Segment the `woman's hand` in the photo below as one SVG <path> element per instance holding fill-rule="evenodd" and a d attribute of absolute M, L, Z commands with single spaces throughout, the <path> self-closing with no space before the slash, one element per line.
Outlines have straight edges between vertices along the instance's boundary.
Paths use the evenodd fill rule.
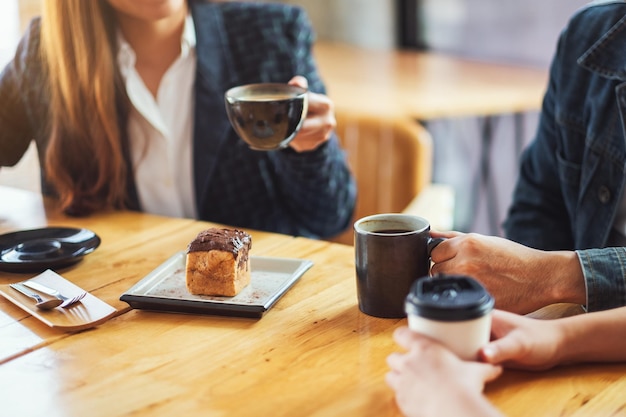
<path fill-rule="evenodd" d="M 586 362 L 626 362 L 626 339 L 623 331 L 626 320 L 626 306 L 613 309 L 561 318 L 554 320 L 542 320 L 519 316 L 501 311 L 493 311 L 492 336 L 494 340 L 482 348 L 479 355 L 482 360 L 489 363 L 530 370 L 543 370 L 562 364 Z"/>
<path fill-rule="evenodd" d="M 415 333 L 404 326 L 395 331 L 394 338 L 399 345 L 406 349 L 406 353 L 393 353 L 386 359 L 391 370 L 386 376 L 386 382 L 395 392 L 397 404 L 405 416 L 478 416 L 485 417 L 499 414 L 482 394 L 485 383 L 499 377 L 502 368 L 489 364 L 462 360 L 438 342 L 428 337 Z"/>
<path fill-rule="evenodd" d="M 432 231 L 431 236 L 448 238 L 432 250 L 431 257 L 434 264 L 431 270 L 432 274 L 460 274 L 472 277 L 480 281 L 494 297 L 497 308 L 523 314 L 529 313 L 547 305 L 559 302 L 567 302 L 581 304 L 586 304 L 586 292 L 584 280 L 578 257 L 574 251 L 544 251 L 533 249 L 503 238 L 483 235 L 473 233 L 467 234 L 456 232 L 438 232 Z"/>
<path fill-rule="evenodd" d="M 539 320 L 502 311 L 494 310 L 492 317 L 492 336 L 494 340 L 482 348 L 479 353 L 479 357 L 485 362 L 495 364 L 501 364 L 507 367 L 531 370 L 544 370 L 560 364 L 560 355 L 564 338 L 563 332 L 558 320 Z"/>
<path fill-rule="evenodd" d="M 332 101 L 325 95 L 308 92 L 308 111 L 301 129 L 296 136 L 290 143 L 289 146 L 298 152 L 310 151 L 315 149 L 328 140 L 336 126 L 336 122 L 334 114 L 334 107 Z M 308 88 L 308 81 L 303 76 L 295 76 L 289 82 L 290 85 L 295 85 L 304 88 Z"/>

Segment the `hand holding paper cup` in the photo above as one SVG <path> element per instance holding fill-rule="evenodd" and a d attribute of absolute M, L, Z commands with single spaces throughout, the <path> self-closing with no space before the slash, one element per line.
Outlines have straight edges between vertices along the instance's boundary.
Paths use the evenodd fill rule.
<path fill-rule="evenodd" d="M 406 298 L 405 306 L 410 329 L 433 338 L 444 344 L 461 358 L 467 360 L 475 360 L 479 349 L 489 341 L 491 326 L 491 315 L 494 305 L 494 299 L 479 282 L 470 277 L 459 275 L 438 275 L 434 277 L 423 277 L 415 282 Z"/>

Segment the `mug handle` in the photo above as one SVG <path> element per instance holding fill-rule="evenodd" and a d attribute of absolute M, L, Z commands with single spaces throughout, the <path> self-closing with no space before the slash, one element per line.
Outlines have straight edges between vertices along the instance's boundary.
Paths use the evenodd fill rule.
<path fill-rule="evenodd" d="M 445 238 L 429 238 L 428 240 L 427 247 L 427 251 L 429 258 L 431 255 L 431 253 L 433 249 L 441 243 L 447 239 Z"/>

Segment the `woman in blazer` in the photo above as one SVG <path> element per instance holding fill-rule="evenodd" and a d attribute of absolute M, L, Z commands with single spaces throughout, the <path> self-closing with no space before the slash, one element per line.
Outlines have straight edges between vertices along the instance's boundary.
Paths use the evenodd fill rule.
<path fill-rule="evenodd" d="M 315 36 L 304 11 L 288 5 L 170 0 L 156 4 L 143 0 L 45 0 L 42 17 L 33 21 L 20 42 L 15 56 L 0 75 L 0 166 L 11 166 L 18 162 L 33 139 L 37 144 L 42 172 L 42 192 L 57 196 L 65 212 L 81 216 L 103 209 L 135 209 L 169 216 L 190 217 L 234 226 L 312 237 L 330 237 L 348 227 L 355 201 L 355 185 L 333 130 L 335 125 L 332 103 L 327 97 L 310 51 Z M 265 152 L 251 150 L 236 136 L 227 119 L 223 95 L 232 86 L 260 82 L 296 83 L 309 89 L 309 110 L 303 128 L 287 149 Z"/>

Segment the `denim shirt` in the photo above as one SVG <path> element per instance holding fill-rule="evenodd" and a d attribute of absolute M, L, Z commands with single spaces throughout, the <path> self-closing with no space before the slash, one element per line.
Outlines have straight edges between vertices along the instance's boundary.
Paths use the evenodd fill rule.
<path fill-rule="evenodd" d="M 626 142 L 626 1 L 605 1 L 591 4 L 576 13 L 560 36 L 556 52 L 551 65 L 549 82 L 535 139 L 522 155 L 520 174 L 509 213 L 504 225 L 507 237 L 528 246 L 545 250 L 576 250 L 582 267 L 587 291 L 587 311 L 596 311 L 626 305 L 626 247 L 607 247 L 615 217 L 621 203 L 625 180 Z"/>

